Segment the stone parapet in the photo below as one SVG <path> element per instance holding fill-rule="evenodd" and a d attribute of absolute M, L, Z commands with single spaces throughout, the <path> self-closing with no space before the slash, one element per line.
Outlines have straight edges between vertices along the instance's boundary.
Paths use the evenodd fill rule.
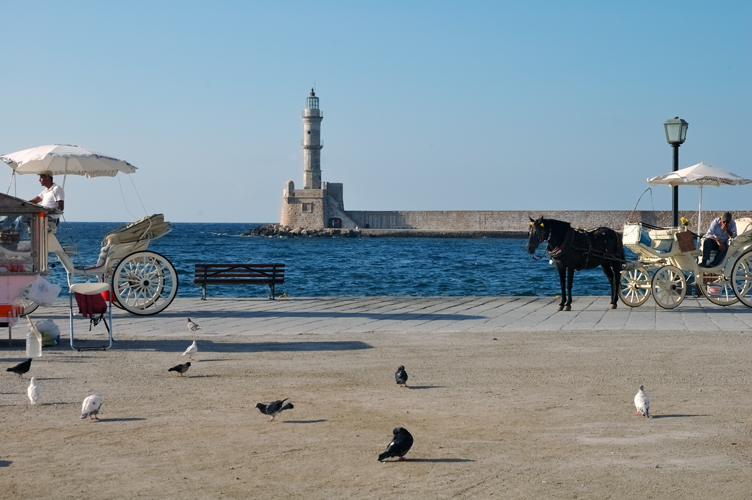
<path fill-rule="evenodd" d="M 569 222 L 575 227 L 590 229 L 603 226 L 619 230 L 628 222 L 642 222 L 663 227 L 672 226 L 672 213 L 668 211 L 539 211 L 528 211 L 346 211 L 347 216 L 362 229 L 385 229 L 447 231 L 492 231 L 513 232 L 526 231 L 531 218 L 545 217 Z M 682 211 L 679 215 L 688 218 L 690 229 L 696 229 L 698 212 L 694 211 Z M 702 227 L 706 228 L 713 217 L 718 217 L 722 212 L 709 211 L 703 213 Z M 752 211 L 734 211 L 734 218 L 752 217 Z"/>

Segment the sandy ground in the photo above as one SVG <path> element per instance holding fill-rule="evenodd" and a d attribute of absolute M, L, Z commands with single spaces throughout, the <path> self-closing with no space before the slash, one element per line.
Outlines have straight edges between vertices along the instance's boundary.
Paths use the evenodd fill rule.
<path fill-rule="evenodd" d="M 752 337 L 748 331 L 704 334 L 681 332 L 509 332 L 486 334 L 451 333 L 430 335 L 389 333 L 247 337 L 198 334 L 198 360 L 183 379 L 166 370 L 185 359 L 180 355 L 191 340 L 120 337 L 111 351 L 76 353 L 64 346 L 48 349 L 22 381 L 3 369 L 0 398 L 3 427 L 0 449 L 1 498 L 449 498 L 700 498 L 749 499 L 752 495 Z M 405 462 L 378 463 L 377 455 L 384 450 L 396 425 L 409 429 L 416 441 Z M 272 423 L 254 407 L 256 402 L 291 397 L 296 409 L 283 413 Z M 93 392 L 105 400 L 99 422 L 79 419 L 82 399 Z M 653 399 L 651 420 L 634 416 L 633 395 L 642 383 Z M 13 350 L 0 341 L 0 364 L 4 369 L 24 359 L 20 342 Z M 25 395 L 30 376 L 39 378 L 44 390 L 43 404 L 31 407 Z M 407 366 L 410 389 L 399 389 L 392 376 L 399 364 Z"/>

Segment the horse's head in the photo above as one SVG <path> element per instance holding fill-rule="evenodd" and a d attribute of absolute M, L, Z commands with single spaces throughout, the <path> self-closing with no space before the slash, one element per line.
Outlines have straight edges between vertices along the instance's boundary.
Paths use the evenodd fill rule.
<path fill-rule="evenodd" d="M 550 229 L 545 226 L 544 219 L 541 217 L 535 220 L 530 217 L 529 233 L 527 245 L 527 249 L 530 254 L 534 254 L 539 245 L 543 242 L 548 240 L 550 233 Z"/>

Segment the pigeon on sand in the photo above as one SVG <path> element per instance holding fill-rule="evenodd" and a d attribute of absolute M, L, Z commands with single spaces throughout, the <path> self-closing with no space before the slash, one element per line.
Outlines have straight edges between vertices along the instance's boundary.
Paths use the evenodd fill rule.
<path fill-rule="evenodd" d="M 649 413 L 650 399 L 648 394 L 644 391 L 644 387 L 645 386 L 641 385 L 638 392 L 634 398 L 634 403 L 637 410 L 636 416 L 644 416 L 650 419 Z"/>
<path fill-rule="evenodd" d="M 183 354 L 183 356 L 188 356 L 191 361 L 193 361 L 192 355 L 197 353 L 198 350 L 196 341 L 194 340 L 192 344 L 187 348 Z"/>
<path fill-rule="evenodd" d="M 27 394 L 32 405 L 36 404 L 40 401 L 42 393 L 42 388 L 37 381 L 36 377 L 32 377 L 29 386 L 27 390 Z"/>
<path fill-rule="evenodd" d="M 268 415 L 272 417 L 269 422 L 273 421 L 276 415 L 284 410 L 293 409 L 294 407 L 291 402 L 287 402 L 289 398 L 284 399 L 276 401 L 269 403 L 257 403 L 256 406 L 263 414 Z"/>
<path fill-rule="evenodd" d="M 85 419 L 86 418 L 99 420 L 97 416 L 100 410 L 103 403 L 102 397 L 98 395 L 90 395 L 83 401 L 81 419 Z"/>
<path fill-rule="evenodd" d="M 201 327 L 190 319 L 191 318 L 187 318 L 187 326 L 188 330 L 192 333 L 196 333 L 197 330 L 201 329 Z"/>
<path fill-rule="evenodd" d="M 388 444 L 385 452 L 379 455 L 378 461 L 382 461 L 387 458 L 394 457 L 399 457 L 399 460 L 407 460 L 403 457 L 410 449 L 413 443 L 413 437 L 407 430 L 401 427 L 398 427 L 393 430 L 394 437 L 392 441 Z"/>
<path fill-rule="evenodd" d="M 168 372 L 173 371 L 177 372 L 178 376 L 183 376 L 183 374 L 187 372 L 191 365 L 190 361 L 183 364 L 179 364 L 169 369 Z"/>
<path fill-rule="evenodd" d="M 20 363 L 17 365 L 7 369 L 6 371 L 15 373 L 20 377 L 18 378 L 23 378 L 23 374 L 27 373 L 30 369 L 32 358 L 27 359 L 29 360 Z"/>
<path fill-rule="evenodd" d="M 404 368 L 401 364 L 395 374 L 395 380 L 399 387 L 403 386 L 407 387 L 408 374 L 406 372 Z"/>

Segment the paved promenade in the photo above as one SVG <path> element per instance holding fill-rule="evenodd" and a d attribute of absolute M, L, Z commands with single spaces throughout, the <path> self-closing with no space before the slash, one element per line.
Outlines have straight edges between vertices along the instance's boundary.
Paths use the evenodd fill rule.
<path fill-rule="evenodd" d="M 196 298 L 177 298 L 166 311 L 154 316 L 140 317 L 115 309 L 115 335 L 184 336 L 186 332 L 185 320 L 188 316 L 201 325 L 204 333 L 224 335 L 282 335 L 384 333 L 412 333 L 427 334 L 461 332 L 474 333 L 488 333 L 508 331 L 655 331 L 744 331 L 752 329 L 752 309 L 740 304 L 725 308 L 713 304 L 703 298 L 688 298 L 675 310 L 663 310 L 650 300 L 641 307 L 631 309 L 620 303 L 617 310 L 609 310 L 607 297 L 577 297 L 570 312 L 557 312 L 557 298 L 523 297 L 324 297 L 320 298 L 288 298 L 273 300 L 258 298 L 210 298 L 204 302 Z M 61 300 L 52 307 L 39 309 L 33 316 L 38 319 L 51 318 L 66 332 L 68 327 L 67 301 Z M 16 338 L 25 332 L 25 326 L 19 326 Z"/>

